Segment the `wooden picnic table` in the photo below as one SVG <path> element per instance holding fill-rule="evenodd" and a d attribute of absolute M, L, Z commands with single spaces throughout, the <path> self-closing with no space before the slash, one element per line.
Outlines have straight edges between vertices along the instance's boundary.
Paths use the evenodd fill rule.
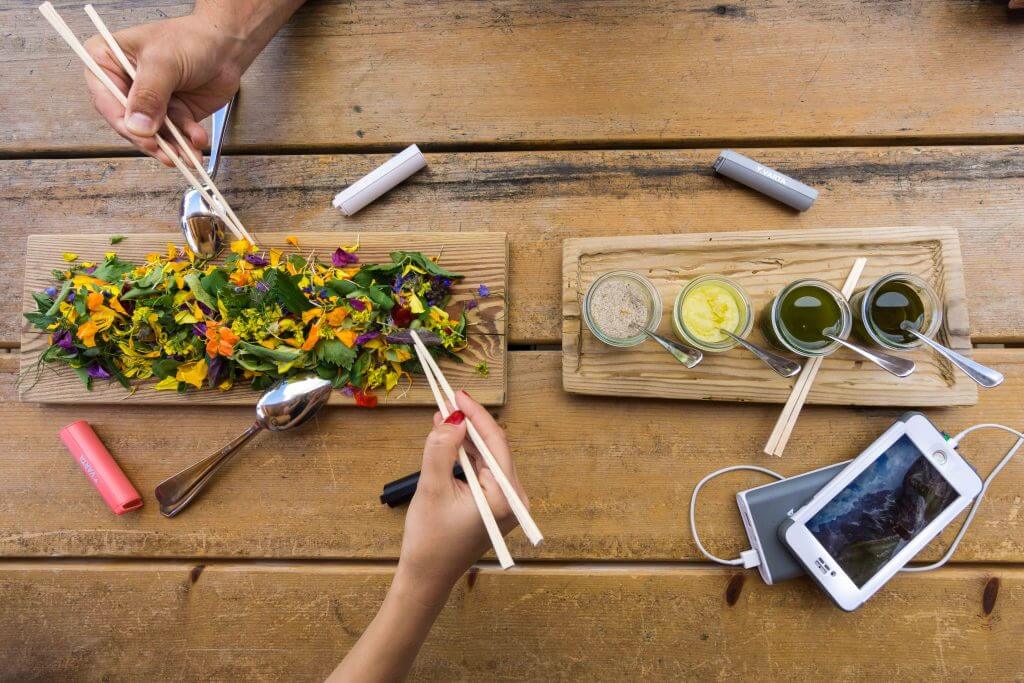
<path fill-rule="evenodd" d="M 961 231 L 975 356 L 1007 374 L 1005 386 L 982 393 L 977 406 L 928 410 L 931 419 L 951 433 L 981 420 L 1024 426 L 1024 254 L 1024 23 L 998 2 L 889 2 L 794 0 L 770 4 L 655 0 L 434 2 L 311 2 L 281 31 L 244 79 L 218 182 L 248 226 L 267 231 L 505 231 L 510 242 L 508 404 L 499 410 L 546 543 L 533 549 L 515 532 L 509 546 L 520 564 L 507 573 L 486 561 L 459 582 L 417 662 L 413 677 L 438 680 L 669 679 L 1018 679 L 1024 669 L 1024 467 L 1015 462 L 997 479 L 952 565 L 930 574 L 898 577 L 857 613 L 842 613 L 806 579 L 765 587 L 754 572 L 704 563 L 690 536 L 686 508 L 693 484 L 707 472 L 730 464 L 759 463 L 792 475 L 856 455 L 903 410 L 808 406 L 781 460 L 760 454 L 779 406 L 581 397 L 561 389 L 560 242 L 567 237 L 708 231 L 942 224 Z M 76 60 L 35 11 L 34 3 L 0 3 L 0 211 L 3 251 L 0 268 L 0 439 L 0 679 L 321 679 L 351 647 L 384 596 L 399 548 L 404 513 L 376 502 L 382 483 L 416 469 L 430 412 L 426 409 L 328 410 L 310 430 L 260 437 L 186 515 L 162 519 L 151 491 L 160 480 L 217 447 L 251 417 L 249 408 L 39 405 L 16 400 L 25 236 L 38 233 L 178 233 L 176 215 L 182 184 L 176 174 L 132 153 L 92 112 Z M 146 498 L 141 512 L 111 516 L 58 441 L 57 429 L 78 418 L 90 421 Z M 822 190 L 816 206 L 801 215 L 712 174 L 711 163 L 721 148 L 732 147 Z M 429 168 L 355 217 L 345 218 L 329 204 L 333 194 L 410 142 L 427 151 Z M 707 545 L 734 556 L 744 541 L 732 494 L 764 480 L 740 474 L 711 484 L 698 510 Z M 189 11 L 187 3 L 96 3 L 112 29 Z M 984 474 L 1004 451 L 1010 437 L 981 433 L 961 449 Z M 74 4 L 62 13 L 82 36 L 91 32 Z M 947 532 L 921 555 L 935 560 L 952 537 Z"/>

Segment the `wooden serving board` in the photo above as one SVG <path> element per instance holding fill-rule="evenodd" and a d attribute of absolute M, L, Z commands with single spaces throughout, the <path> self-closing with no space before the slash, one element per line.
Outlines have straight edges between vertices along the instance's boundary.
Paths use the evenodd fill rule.
<path fill-rule="evenodd" d="M 705 361 L 694 369 L 686 369 L 652 341 L 626 349 L 608 347 L 593 336 L 581 318 L 582 298 L 592 281 L 605 272 L 618 269 L 632 270 L 649 277 L 661 294 L 665 313 L 658 331 L 673 339 L 672 307 L 683 284 L 699 275 L 717 273 L 733 278 L 746 289 L 757 317 L 749 340 L 764 344 L 759 328 L 761 311 L 781 288 L 795 280 L 808 277 L 820 278 L 840 288 L 857 256 L 869 259 L 858 289 L 893 271 L 911 272 L 931 283 L 945 303 L 945 321 L 940 341 L 961 351 L 970 351 L 969 325 L 959 238 L 955 228 L 913 227 L 905 228 L 838 229 L 690 234 L 565 240 L 563 247 L 563 385 L 567 391 L 586 394 L 765 402 L 785 402 L 794 381 L 780 378 L 743 348 L 717 354 L 705 354 Z M 807 401 L 822 404 L 924 406 L 968 405 L 978 402 L 977 387 L 972 381 L 930 351 L 919 349 L 910 352 L 917 365 L 916 373 L 902 380 L 892 376 L 851 352 L 843 349 L 824 360 Z"/>
<path fill-rule="evenodd" d="M 454 389 L 467 388 L 477 400 L 489 405 L 504 405 L 506 393 L 506 325 L 508 257 L 505 233 L 357 233 L 328 232 L 300 234 L 299 248 L 305 255 L 314 250 L 325 259 L 339 245 L 361 244 L 357 253 L 363 263 L 386 262 L 392 250 L 421 251 L 429 256 L 441 254 L 440 264 L 465 278 L 454 286 L 451 307 L 473 299 L 480 284 L 489 286 L 490 296 L 479 299 L 478 307 L 469 311 L 469 347 L 459 354 L 464 363 L 442 360 L 441 367 Z M 21 379 L 18 392 L 21 400 L 48 403 L 71 403 L 86 401 L 97 403 L 254 405 L 261 394 L 243 383 L 226 392 L 206 389 L 185 394 L 154 390 L 144 382 L 132 396 L 117 382 L 96 381 L 89 392 L 69 368 L 49 364 L 38 373 L 35 367 L 39 353 L 48 346 L 48 335 L 24 323 L 21 344 Z M 141 263 L 149 252 L 166 252 L 168 242 L 180 243 L 178 234 L 132 235 L 113 247 L 106 235 L 29 235 L 26 257 L 24 311 L 37 310 L 30 294 L 53 284 L 51 270 L 65 266 L 63 252 L 77 252 L 81 261 L 101 261 L 105 252 L 116 251 L 121 258 Z M 379 391 L 380 405 L 436 405 L 424 377 L 418 376 L 407 394 L 401 384 L 387 398 Z M 296 248 L 287 244 L 285 233 L 265 233 L 257 236 L 261 248 L 277 247 L 290 254 Z M 336 390 L 330 403 L 351 406 L 354 401 Z M 489 373 L 485 378 L 475 368 L 482 360 L 487 363 Z"/>

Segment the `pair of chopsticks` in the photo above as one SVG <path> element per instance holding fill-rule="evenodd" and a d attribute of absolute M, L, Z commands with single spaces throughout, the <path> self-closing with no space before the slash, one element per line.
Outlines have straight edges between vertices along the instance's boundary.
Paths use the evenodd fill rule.
<path fill-rule="evenodd" d="M 472 422 L 467 417 L 466 422 L 468 434 L 485 464 L 491 471 L 519 524 L 532 544 L 536 546 L 542 542 L 543 536 L 517 493 Z M 501 567 L 506 570 L 514 564 L 497 523 L 481 488 L 475 471 L 464 448 L 460 446 L 458 454 L 459 461 Z M 456 407 L 456 396 L 440 369 L 415 330 L 410 330 L 416 352 L 441 414 L 446 419 L 451 413 L 449 406 Z"/>
<path fill-rule="evenodd" d="M 245 228 L 204 168 L 201 159 L 197 158 L 189 143 L 169 117 L 165 117 L 165 124 L 187 159 L 198 173 L 202 183 L 197 179 L 172 146 L 159 133 L 155 137 L 157 145 L 170 159 L 195 190 L 201 194 L 211 208 L 238 239 L 244 239 L 255 246 L 255 240 Z M 39 6 L 39 11 L 82 61 L 89 70 L 110 92 L 127 109 L 127 98 L 91 56 L 48 0 Z M 103 21 L 93 7 L 87 4 L 84 9 L 129 77 L 134 79 L 136 75 L 135 67 L 128 59 Z"/>
<path fill-rule="evenodd" d="M 785 405 L 765 446 L 764 451 L 767 455 L 781 456 L 787 444 L 809 392 L 814 379 L 823 361 L 823 357 L 808 358 L 795 383 L 790 396 Z M 864 269 L 867 259 L 862 257 L 856 259 L 844 284 L 841 291 L 844 297 L 848 299 L 853 293 Z"/>

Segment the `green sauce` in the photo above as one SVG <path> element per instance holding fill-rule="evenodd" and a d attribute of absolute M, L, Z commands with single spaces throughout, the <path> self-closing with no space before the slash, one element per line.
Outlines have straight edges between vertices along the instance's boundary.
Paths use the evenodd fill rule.
<path fill-rule="evenodd" d="M 802 285 L 789 291 L 778 303 L 778 319 L 785 331 L 799 346 L 813 351 L 827 346 L 833 342 L 823 335 L 823 331 L 835 332 L 842 321 L 842 310 L 832 294 L 814 285 Z"/>
<path fill-rule="evenodd" d="M 914 342 L 916 337 L 901 329 L 901 324 L 908 321 L 913 329 L 920 331 L 926 322 L 925 306 L 919 294 L 908 284 L 896 279 L 883 284 L 876 292 L 867 309 L 872 323 L 880 336 L 895 344 L 908 344 Z"/>

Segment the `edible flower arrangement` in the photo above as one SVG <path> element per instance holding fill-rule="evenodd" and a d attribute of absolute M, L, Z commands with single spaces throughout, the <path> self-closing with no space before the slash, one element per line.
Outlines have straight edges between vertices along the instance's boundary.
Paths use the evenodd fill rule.
<path fill-rule="evenodd" d="M 24 314 L 31 324 L 49 334 L 49 345 L 40 355 L 39 364 L 63 364 L 73 369 L 90 390 L 94 379 L 114 379 L 133 391 L 141 381 L 153 379 L 155 390 L 185 392 L 206 387 L 226 390 L 243 381 L 259 391 L 295 373 L 314 371 L 367 407 L 376 405 L 375 389 L 390 392 L 420 370 L 409 330 L 416 329 L 433 354 L 453 356 L 467 345 L 465 311 L 454 317 L 446 310 L 453 283 L 462 278 L 419 252 L 392 251 L 390 263 L 362 264 L 357 255 L 358 245 L 337 248 L 327 261 L 274 249 L 262 253 L 242 239 L 231 244 L 231 254 L 221 266 L 199 258 L 188 249 L 169 244 L 166 254 L 150 253 L 143 264 L 129 263 L 110 251 L 100 263 L 79 262 L 76 254 L 65 254 L 66 267 L 53 271 L 54 285 L 33 294 L 38 311 Z"/>

